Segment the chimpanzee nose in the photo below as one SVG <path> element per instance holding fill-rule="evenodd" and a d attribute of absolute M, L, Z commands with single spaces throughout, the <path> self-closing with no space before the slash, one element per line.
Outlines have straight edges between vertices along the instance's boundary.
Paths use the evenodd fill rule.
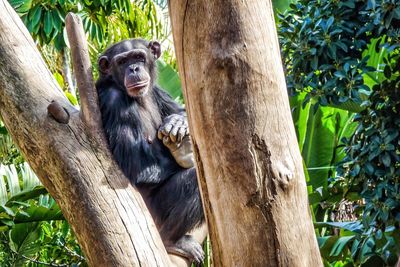
<path fill-rule="evenodd" d="M 139 66 L 133 65 L 130 66 L 130 70 L 132 73 L 136 73 L 139 72 Z"/>

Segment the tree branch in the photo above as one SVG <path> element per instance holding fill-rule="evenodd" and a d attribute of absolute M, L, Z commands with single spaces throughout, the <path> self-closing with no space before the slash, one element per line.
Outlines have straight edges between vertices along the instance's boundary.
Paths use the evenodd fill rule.
<path fill-rule="evenodd" d="M 83 121 L 88 127 L 90 132 L 93 136 L 97 136 L 98 134 L 103 132 L 101 128 L 101 115 L 98 103 L 98 97 L 96 89 L 94 85 L 91 64 L 89 56 L 88 47 L 85 34 L 83 30 L 82 21 L 76 14 L 68 13 L 65 20 L 72 58 L 72 64 L 75 71 L 77 86 L 79 90 L 81 111 L 81 117 Z"/>
<path fill-rule="evenodd" d="M 69 103 L 42 59 L 29 33 L 18 16 L 6 0 L 0 0 L 0 115 L 14 141 L 41 181 L 60 206 L 64 216 L 72 227 L 89 264 L 95 266 L 168 266 L 170 262 L 158 232 L 141 196 L 125 177 L 115 162 L 100 136 L 93 133 L 100 129 L 98 107 L 88 62 L 82 63 L 80 74 L 87 77 L 80 77 L 79 82 L 87 81 L 79 87 L 86 90 L 81 96 L 85 108 L 82 115 Z M 69 113 L 69 119 L 60 123 L 49 117 L 46 108 L 54 99 L 58 104 L 57 111 Z"/>

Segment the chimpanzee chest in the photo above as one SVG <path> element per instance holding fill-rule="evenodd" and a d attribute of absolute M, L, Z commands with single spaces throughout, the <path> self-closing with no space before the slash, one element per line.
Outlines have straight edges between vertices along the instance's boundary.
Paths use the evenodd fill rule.
<path fill-rule="evenodd" d="M 144 138 L 150 142 L 152 142 L 156 137 L 157 139 L 157 132 L 162 122 L 162 119 L 158 109 L 155 108 L 141 107 L 139 109 L 140 122 L 141 121 Z"/>

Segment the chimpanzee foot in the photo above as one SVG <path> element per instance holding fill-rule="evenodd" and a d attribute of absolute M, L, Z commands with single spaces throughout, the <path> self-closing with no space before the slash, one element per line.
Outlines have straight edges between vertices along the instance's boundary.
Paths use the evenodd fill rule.
<path fill-rule="evenodd" d="M 174 244 L 170 246 L 166 246 L 166 249 L 168 253 L 173 254 L 184 257 L 190 260 L 195 262 L 195 264 L 199 264 L 203 262 L 204 258 L 205 257 L 204 252 L 200 244 L 190 235 L 185 235 Z"/>

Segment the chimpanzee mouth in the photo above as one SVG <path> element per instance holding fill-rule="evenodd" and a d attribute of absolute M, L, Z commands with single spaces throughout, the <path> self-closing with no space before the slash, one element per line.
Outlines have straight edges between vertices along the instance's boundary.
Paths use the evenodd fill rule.
<path fill-rule="evenodd" d="M 144 80 L 146 81 L 141 81 L 133 83 L 126 83 L 125 85 L 128 91 L 134 91 L 142 89 L 148 86 L 149 82 L 148 80 Z"/>

